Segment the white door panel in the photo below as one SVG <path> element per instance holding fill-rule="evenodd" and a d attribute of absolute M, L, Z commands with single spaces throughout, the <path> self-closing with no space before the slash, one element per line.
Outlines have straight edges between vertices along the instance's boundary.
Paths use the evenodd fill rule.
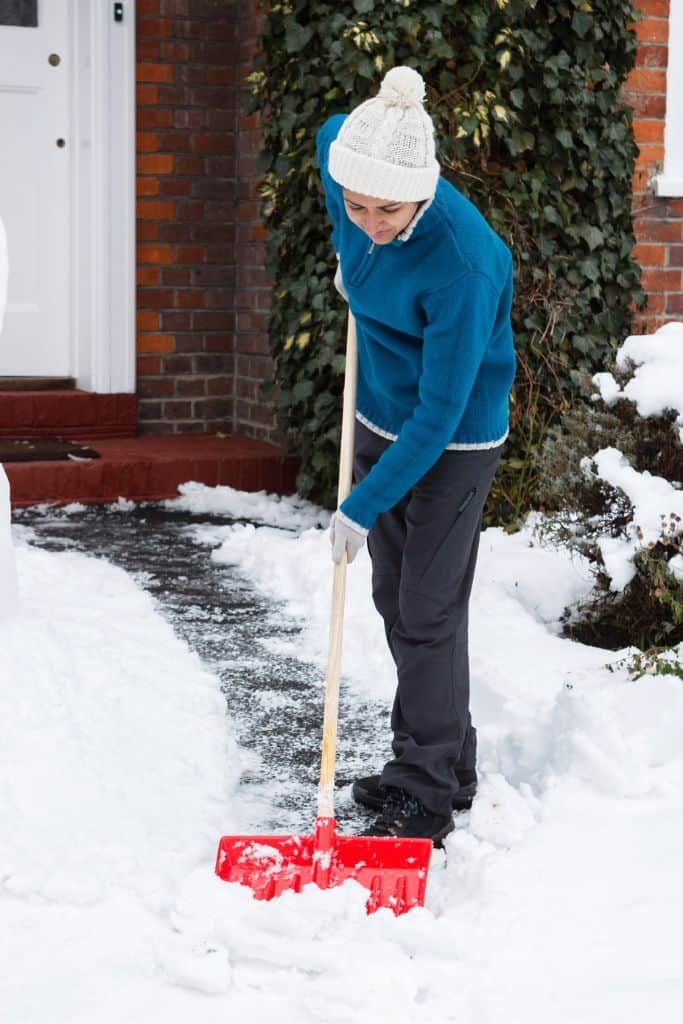
<path fill-rule="evenodd" d="M 0 337 L 0 375 L 70 376 L 72 369 L 70 318 L 71 215 L 70 206 L 70 175 L 72 132 L 69 103 L 71 56 L 68 51 L 68 0 L 39 0 L 36 27 L 20 27 L 2 23 L 23 7 L 19 1 L 0 0 L 0 214 L 6 227 L 9 257 L 8 303 L 3 333 Z"/>

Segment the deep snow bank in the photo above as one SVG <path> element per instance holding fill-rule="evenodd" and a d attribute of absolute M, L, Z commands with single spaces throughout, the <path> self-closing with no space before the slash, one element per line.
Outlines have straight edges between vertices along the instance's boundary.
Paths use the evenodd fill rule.
<path fill-rule="evenodd" d="M 101 560 L 72 553 L 53 553 L 17 547 L 24 612 L 0 624 L 0 894 L 71 906 L 98 903 L 119 888 L 140 895 L 148 906 L 163 900 L 166 888 L 202 859 L 213 856 L 217 835 L 225 826 L 227 799 L 239 772 L 234 747 L 227 733 L 224 700 L 216 680 L 159 615 L 150 596 L 123 571 Z"/>

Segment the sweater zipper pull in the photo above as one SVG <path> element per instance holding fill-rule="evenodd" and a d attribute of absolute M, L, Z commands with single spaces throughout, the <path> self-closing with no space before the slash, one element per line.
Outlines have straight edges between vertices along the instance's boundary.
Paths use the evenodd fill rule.
<path fill-rule="evenodd" d="M 369 250 L 368 251 L 368 255 L 372 253 L 375 247 L 375 244 L 377 244 L 373 241 L 371 246 Z"/>

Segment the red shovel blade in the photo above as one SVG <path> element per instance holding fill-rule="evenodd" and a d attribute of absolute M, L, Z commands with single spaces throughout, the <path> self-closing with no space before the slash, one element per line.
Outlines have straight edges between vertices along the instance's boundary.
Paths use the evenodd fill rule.
<path fill-rule="evenodd" d="M 314 836 L 225 836 L 220 839 L 215 872 L 221 879 L 250 886 L 256 899 L 269 900 L 288 890 L 300 892 L 303 886 L 313 882 L 323 889 L 339 885 L 348 879 L 354 879 L 371 892 L 365 907 L 370 914 L 381 907 L 391 908 L 397 916 L 416 906 L 424 905 L 427 876 L 432 848 L 431 840 L 336 836 L 335 819 L 318 817 Z"/>

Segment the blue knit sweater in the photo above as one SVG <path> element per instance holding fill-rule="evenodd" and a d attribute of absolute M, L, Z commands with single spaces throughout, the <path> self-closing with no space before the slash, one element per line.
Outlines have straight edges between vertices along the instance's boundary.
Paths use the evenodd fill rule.
<path fill-rule="evenodd" d="M 404 239 L 373 247 L 369 237 L 349 219 L 344 208 L 341 186 L 329 177 L 328 150 L 346 115 L 334 115 L 317 133 L 318 160 L 328 211 L 333 224 L 332 241 L 340 262 L 343 284 L 357 324 L 358 354 L 357 417 L 374 431 L 394 441 L 340 507 L 345 516 L 369 530 L 379 514 L 393 507 L 448 449 L 492 448 L 504 441 L 508 431 L 508 400 L 516 366 L 510 318 L 513 288 L 512 253 L 471 202 L 441 177 L 433 200 Z"/>

